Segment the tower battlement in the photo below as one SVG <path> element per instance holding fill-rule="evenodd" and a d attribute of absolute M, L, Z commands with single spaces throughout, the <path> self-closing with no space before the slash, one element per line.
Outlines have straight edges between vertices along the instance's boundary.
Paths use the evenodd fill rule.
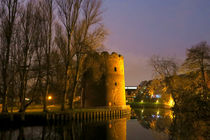
<path fill-rule="evenodd" d="M 110 54 L 106 51 L 105 51 L 100 54 L 100 55 L 106 58 L 110 57 L 109 58 L 123 59 L 124 59 L 122 55 L 120 54 L 115 53 L 117 52 L 113 52 Z"/>

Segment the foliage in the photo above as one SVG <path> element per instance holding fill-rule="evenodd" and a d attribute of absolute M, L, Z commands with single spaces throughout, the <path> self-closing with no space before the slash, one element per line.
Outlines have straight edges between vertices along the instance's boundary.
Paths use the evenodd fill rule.
<path fill-rule="evenodd" d="M 151 64 L 158 77 L 159 82 L 154 79 L 150 87 L 154 91 L 158 89 L 158 88 L 162 89 L 162 94 L 163 100 L 168 99 L 167 96 L 171 94 L 173 99 L 175 103 L 173 110 L 184 112 L 191 111 L 200 112 L 197 114 L 201 117 L 206 117 L 209 115 L 205 112 L 209 112 L 209 96 L 210 94 L 208 85 L 209 65 L 209 46 L 206 42 L 202 42 L 197 45 L 187 50 L 187 57 L 184 63 L 181 68 L 182 74 L 177 74 L 177 68 L 176 64 L 173 59 L 154 57 L 151 58 Z"/>
<path fill-rule="evenodd" d="M 135 92 L 136 95 L 135 102 L 141 102 L 142 101 L 147 102 L 151 101 L 151 97 L 149 93 L 149 89 L 148 88 L 151 82 L 152 81 L 142 81 Z"/>
<path fill-rule="evenodd" d="M 208 42 L 200 42 L 200 43 L 196 45 L 189 49 L 187 49 L 187 58 L 185 60 L 184 65 L 183 63 L 184 68 L 188 71 L 202 71 L 202 69 L 207 70 L 210 68 L 210 48 L 208 44 L 206 43 Z"/>
<path fill-rule="evenodd" d="M 207 88 L 208 80 L 208 74 L 207 74 L 210 67 L 210 48 L 207 42 L 202 42 L 198 44 L 187 50 L 187 57 L 183 65 L 183 69 L 187 72 L 192 72 L 197 73 L 197 80 L 196 78 L 197 84 L 200 84 L 200 88 L 201 90 L 200 92 L 205 99 L 207 99 L 208 93 L 208 86 Z"/>

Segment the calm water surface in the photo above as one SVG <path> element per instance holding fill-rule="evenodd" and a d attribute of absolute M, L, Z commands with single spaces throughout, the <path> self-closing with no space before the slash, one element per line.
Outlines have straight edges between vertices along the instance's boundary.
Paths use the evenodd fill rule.
<path fill-rule="evenodd" d="M 0 139 L 3 140 L 37 140 L 41 139 L 46 140 L 109 140 L 156 140 L 179 139 L 184 139 L 188 140 L 193 139 L 201 139 L 201 140 L 210 138 L 210 136 L 208 132 L 209 128 L 206 122 L 201 121 L 197 120 L 192 121 L 188 120 L 194 116 L 188 114 L 188 116 L 183 118 L 176 117 L 176 119 L 173 118 L 173 112 L 170 110 L 156 108 L 158 109 L 137 109 L 132 111 L 132 115 L 130 119 L 126 118 L 104 121 L 80 122 L 74 122 L 60 125 L 44 126 L 28 126 L 16 128 L 12 128 L 8 129 L 1 128 L 0 133 Z"/>

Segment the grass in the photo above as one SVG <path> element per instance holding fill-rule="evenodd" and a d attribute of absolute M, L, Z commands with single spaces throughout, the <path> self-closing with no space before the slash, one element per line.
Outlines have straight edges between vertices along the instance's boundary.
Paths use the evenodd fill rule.
<path fill-rule="evenodd" d="M 43 106 L 41 105 L 31 105 L 33 106 L 29 106 L 26 110 L 25 112 L 43 112 Z M 59 111 L 60 110 L 60 106 L 58 105 L 48 105 L 47 107 L 49 111 L 54 111 L 52 112 L 56 111 Z M 15 113 L 19 111 L 19 108 L 17 107 L 13 107 L 13 113 Z M 11 107 L 8 107 L 8 112 L 11 113 Z M 0 109 L 0 113 L 1 111 L 3 109 Z"/>
<path fill-rule="evenodd" d="M 131 102 L 127 103 L 132 107 L 130 108 L 140 108 L 144 107 L 149 108 L 158 108 L 156 107 L 161 108 L 171 108 L 169 106 L 159 102 L 157 103 L 158 102 L 153 103 L 149 102 Z"/>
<path fill-rule="evenodd" d="M 77 108 L 72 110 L 71 111 L 67 105 L 66 107 L 65 112 L 92 112 L 107 111 L 112 110 L 123 109 L 121 108 L 108 108 L 110 107 L 105 108 L 101 107 L 103 108 Z M 39 113 L 43 112 L 43 106 L 41 105 L 32 105 L 28 107 L 25 112 L 28 113 Z M 48 105 L 47 108 L 49 112 L 61 112 L 61 105 Z M 13 113 L 18 113 L 19 109 L 17 107 L 13 107 Z M 11 113 L 11 107 L 9 107 L 8 110 L 9 113 Z M 127 109 L 129 109 L 128 107 Z M 1 112 L 1 108 L 0 110 Z"/>

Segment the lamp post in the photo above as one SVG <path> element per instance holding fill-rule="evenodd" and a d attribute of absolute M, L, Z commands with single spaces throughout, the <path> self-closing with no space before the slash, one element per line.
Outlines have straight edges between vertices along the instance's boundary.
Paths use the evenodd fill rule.
<path fill-rule="evenodd" d="M 48 96 L 48 100 L 52 100 L 52 96 Z"/>
<path fill-rule="evenodd" d="M 53 98 L 50 94 L 47 98 L 48 102 L 48 105 L 52 105 L 52 102 Z"/>

